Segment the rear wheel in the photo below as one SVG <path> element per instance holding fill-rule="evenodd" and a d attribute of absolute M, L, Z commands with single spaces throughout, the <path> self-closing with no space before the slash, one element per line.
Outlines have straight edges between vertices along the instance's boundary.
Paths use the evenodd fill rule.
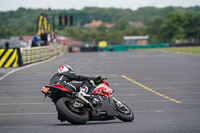
<path fill-rule="evenodd" d="M 86 108 L 82 107 L 78 108 L 74 107 L 71 103 L 72 99 L 67 97 L 64 97 L 60 99 L 56 102 L 56 108 L 57 110 L 59 115 L 66 120 L 71 123 L 74 124 L 78 125 L 87 123 L 89 117 L 88 110 L 87 112 Z"/>
<path fill-rule="evenodd" d="M 118 114 L 117 118 L 125 122 L 130 122 L 134 120 L 134 114 L 132 110 L 125 104 L 121 102 L 120 103 L 122 104 L 116 104 L 118 103 L 114 102 L 117 109 Z"/>

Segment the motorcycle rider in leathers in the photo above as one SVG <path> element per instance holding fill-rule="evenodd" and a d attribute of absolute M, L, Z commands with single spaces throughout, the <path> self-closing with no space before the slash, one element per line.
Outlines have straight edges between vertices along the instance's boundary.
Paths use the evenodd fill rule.
<path fill-rule="evenodd" d="M 94 77 L 92 77 L 85 75 L 81 75 L 75 74 L 71 66 L 65 64 L 58 67 L 58 72 L 54 73 L 51 78 L 50 81 L 50 85 L 59 84 L 66 88 L 70 89 L 74 91 L 81 92 L 83 95 L 88 93 L 93 86 L 91 82 L 90 84 L 90 81 L 93 81 L 98 83 L 101 79 L 101 76 L 98 75 Z M 59 115 L 58 118 L 60 121 L 64 121 Z M 76 81 L 77 82 L 74 82 L 72 81 Z"/>
<path fill-rule="evenodd" d="M 96 77 L 92 77 L 85 75 L 79 75 L 74 73 L 72 67 L 68 65 L 65 64 L 60 66 L 59 65 L 58 72 L 54 73 L 51 78 L 50 81 L 50 85 L 59 84 L 61 84 L 63 87 L 73 89 L 71 90 L 75 91 L 79 92 L 80 91 L 86 94 L 87 94 L 92 86 L 92 84 L 88 81 L 92 80 L 96 82 L 98 82 L 101 78 L 101 76 L 97 75 Z M 83 81 L 81 82 L 72 82 L 74 81 Z"/>

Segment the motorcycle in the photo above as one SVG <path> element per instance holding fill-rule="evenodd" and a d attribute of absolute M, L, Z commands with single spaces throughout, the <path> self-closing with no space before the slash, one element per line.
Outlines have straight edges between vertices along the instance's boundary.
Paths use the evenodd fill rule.
<path fill-rule="evenodd" d="M 56 106 L 56 109 L 58 113 L 58 118 L 59 118 L 61 122 L 66 121 L 76 125 L 85 124 L 89 121 L 102 120 L 100 121 L 107 120 L 112 120 L 117 118 L 125 122 L 130 122 L 134 120 L 134 114 L 133 112 L 127 105 L 113 97 L 114 90 L 112 90 L 110 86 L 106 80 L 108 78 L 102 78 L 100 83 L 98 85 L 92 84 L 97 87 L 92 88 L 88 94 L 84 94 L 80 92 L 75 92 L 72 90 L 68 88 L 64 88 L 62 85 L 58 84 L 46 86 L 43 87 L 42 92 L 45 96 L 44 99 L 48 96 L 48 97 L 52 99 L 52 100 Z"/>

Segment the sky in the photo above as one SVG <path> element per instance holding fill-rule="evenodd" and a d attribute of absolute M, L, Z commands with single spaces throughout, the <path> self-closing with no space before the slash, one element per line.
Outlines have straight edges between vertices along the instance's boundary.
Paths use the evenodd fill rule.
<path fill-rule="evenodd" d="M 49 9 L 47 8 L 56 9 L 75 9 L 79 10 L 84 8 L 85 7 L 102 7 L 106 8 L 110 7 L 121 8 L 128 8 L 134 10 L 136 10 L 141 7 L 152 6 L 162 8 L 168 6 L 180 6 L 185 7 L 196 6 L 196 5 L 200 6 L 200 0 L 0 0 L 0 11 L 5 11 L 16 10 L 20 7 L 37 9 L 38 8 Z"/>

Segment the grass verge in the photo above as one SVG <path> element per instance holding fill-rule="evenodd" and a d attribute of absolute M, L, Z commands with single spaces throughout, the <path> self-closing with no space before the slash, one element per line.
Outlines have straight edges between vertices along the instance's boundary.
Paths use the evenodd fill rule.
<path fill-rule="evenodd" d="M 174 52 L 185 53 L 196 54 L 200 54 L 200 46 L 196 46 L 198 47 L 176 47 L 164 48 L 160 48 L 148 49 L 144 49 L 141 51 L 145 50 L 143 51 L 159 51 Z"/>

